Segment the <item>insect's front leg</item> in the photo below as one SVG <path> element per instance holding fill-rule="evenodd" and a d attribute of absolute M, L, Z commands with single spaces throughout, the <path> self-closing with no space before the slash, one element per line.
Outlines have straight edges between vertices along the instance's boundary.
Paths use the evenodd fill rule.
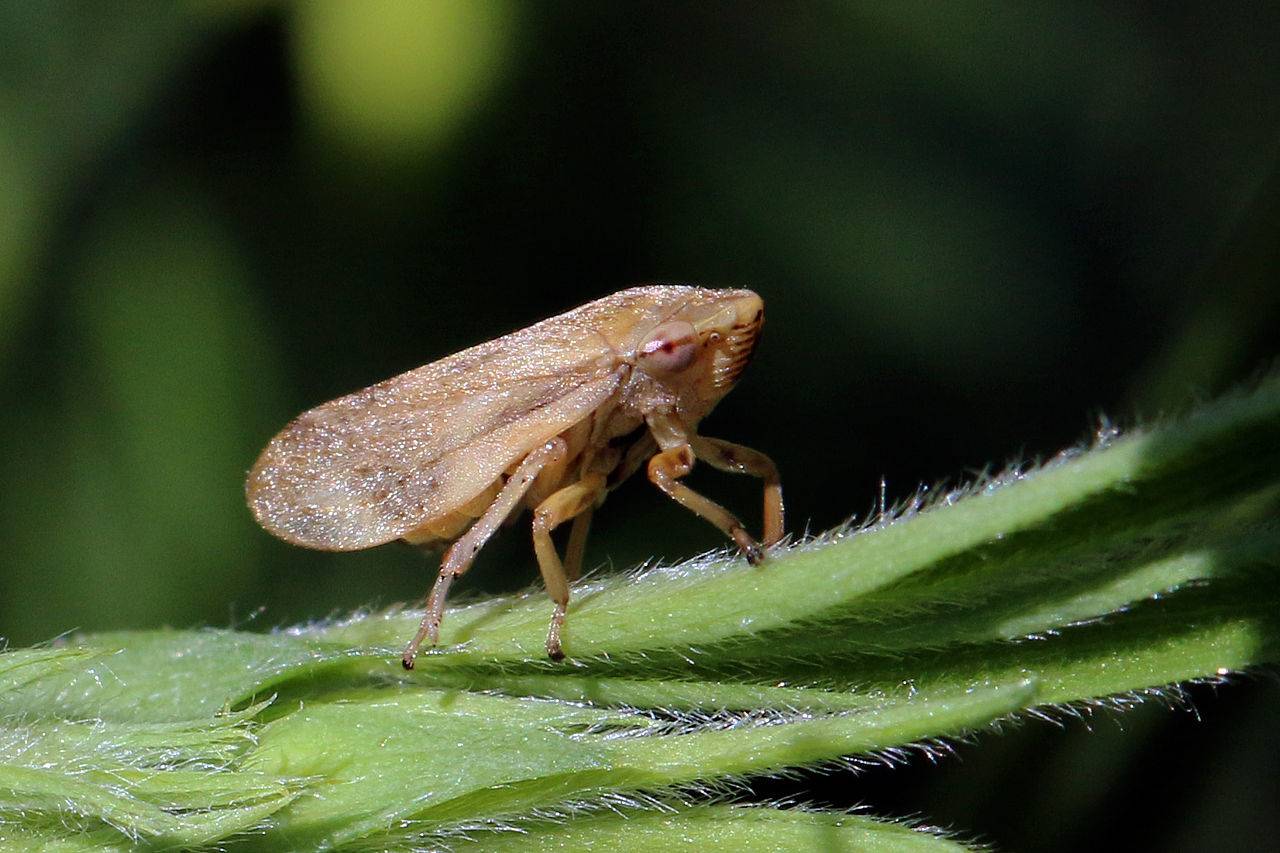
<path fill-rule="evenodd" d="M 546 642 L 547 655 L 554 660 L 562 660 L 564 656 L 560 637 L 569 598 L 569 583 L 580 567 L 582 547 L 585 543 L 586 529 L 585 522 L 579 527 L 580 519 L 587 518 L 605 490 L 606 480 L 602 474 L 587 474 L 581 480 L 554 493 L 541 503 L 535 510 L 532 531 L 535 550 L 545 588 L 555 604 Z M 570 561 L 577 564 L 569 576 L 557 553 L 551 534 L 556 527 L 569 519 L 575 519 L 568 554 Z"/>
<path fill-rule="evenodd" d="M 784 536 L 784 508 L 780 478 L 777 466 L 770 457 L 754 449 L 722 440 L 694 435 L 691 439 L 691 445 L 698 458 L 723 471 L 750 475 L 764 479 L 763 543 L 767 548 L 774 545 Z"/>
<path fill-rule="evenodd" d="M 432 645 L 436 645 L 448 590 L 454 579 L 467 571 L 471 566 L 479 550 L 514 509 L 532 485 L 539 472 L 545 467 L 563 458 L 567 453 L 567 446 L 563 439 L 556 438 L 528 454 L 505 484 L 487 510 L 445 553 L 438 576 L 429 596 L 425 613 L 418 631 L 407 647 L 402 657 L 404 669 L 412 669 L 418 649 L 424 640 L 429 638 Z"/>
<path fill-rule="evenodd" d="M 753 566 L 764 559 L 764 550 L 747 532 L 740 520 L 729 510 L 678 481 L 692 470 L 695 460 L 695 454 L 687 433 L 673 416 L 659 414 L 646 418 L 655 437 L 663 450 L 650 459 L 647 470 L 649 479 L 667 495 L 700 517 L 710 522 L 731 538 Z"/>

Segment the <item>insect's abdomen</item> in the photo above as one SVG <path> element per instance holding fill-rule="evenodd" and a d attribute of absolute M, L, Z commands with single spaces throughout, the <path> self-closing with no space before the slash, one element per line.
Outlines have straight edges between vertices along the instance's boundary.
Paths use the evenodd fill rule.
<path fill-rule="evenodd" d="M 493 502 L 505 481 L 505 474 L 464 506 L 447 514 L 430 520 L 401 537 L 407 543 L 435 550 L 459 537 Z"/>
<path fill-rule="evenodd" d="M 522 501 L 513 514 L 512 519 L 526 508 L 531 510 L 556 491 L 577 481 L 585 471 L 584 466 L 591 462 L 590 446 L 594 418 L 586 418 L 557 436 L 565 442 L 567 451 L 560 461 L 548 465 L 542 469 Z M 461 536 L 475 519 L 483 515 L 522 460 L 517 460 L 484 490 L 463 506 L 447 514 L 430 519 L 404 535 L 402 539 L 408 543 L 434 549 L 443 546 Z"/>
<path fill-rule="evenodd" d="M 318 549 L 345 551 L 367 548 L 436 527 L 443 533 L 457 526 L 457 517 L 470 518 L 474 503 L 536 447 L 569 430 L 604 403 L 617 390 L 618 375 L 596 371 L 588 378 L 563 376 L 546 387 L 523 384 L 510 391 L 486 388 L 450 397 L 450 406 L 422 404 L 424 391 L 406 392 L 404 377 L 331 402 L 303 414 L 271 440 L 246 480 L 246 498 L 257 520 L 270 532 L 292 543 Z"/>

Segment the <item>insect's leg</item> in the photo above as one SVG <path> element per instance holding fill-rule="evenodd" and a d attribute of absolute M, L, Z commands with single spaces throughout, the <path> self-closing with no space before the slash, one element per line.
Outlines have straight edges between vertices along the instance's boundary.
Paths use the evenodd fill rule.
<path fill-rule="evenodd" d="M 565 570 L 568 580 L 572 583 L 580 577 L 593 511 L 593 507 L 589 507 L 574 518 L 565 555 Z"/>
<path fill-rule="evenodd" d="M 478 551 L 519 503 L 542 468 L 567 454 L 567 445 L 562 439 L 556 438 L 528 454 L 508 480 L 487 510 L 445 553 L 438 576 L 429 596 L 425 613 L 418 631 L 406 648 L 402 658 L 403 668 L 412 669 L 418 649 L 424 640 L 429 638 L 432 645 L 437 644 L 440 624 L 448 591 L 454 579 L 467 571 L 471 566 Z"/>
<path fill-rule="evenodd" d="M 647 432 L 634 443 L 627 451 L 622 461 L 609 476 L 609 482 L 611 487 L 617 486 L 626 480 L 642 467 L 659 449 L 657 444 L 652 434 Z"/>
<path fill-rule="evenodd" d="M 780 478 L 777 466 L 768 456 L 754 449 L 718 439 L 692 435 L 691 444 L 696 456 L 721 471 L 751 475 L 764 480 L 763 544 L 767 547 L 776 544 L 784 534 L 784 506 Z"/>
<path fill-rule="evenodd" d="M 535 550 L 545 587 L 555 606 L 546 643 L 547 655 L 554 660 L 564 659 L 560 636 L 569 597 L 569 578 L 556 550 L 550 534 L 559 524 L 585 513 L 589 514 L 605 488 L 605 477 L 599 474 L 587 474 L 581 481 L 556 491 L 535 509 L 532 531 Z M 585 525 L 581 537 L 585 541 Z M 576 558 L 580 565 L 581 553 Z"/>
<path fill-rule="evenodd" d="M 748 534 L 740 521 L 727 509 L 683 484 L 678 480 L 690 472 L 695 460 L 692 448 L 686 443 L 662 451 L 651 458 L 648 465 L 648 478 L 666 494 L 688 509 L 716 526 L 734 541 L 752 564 L 757 564 L 763 560 L 764 554 L 759 544 Z"/>

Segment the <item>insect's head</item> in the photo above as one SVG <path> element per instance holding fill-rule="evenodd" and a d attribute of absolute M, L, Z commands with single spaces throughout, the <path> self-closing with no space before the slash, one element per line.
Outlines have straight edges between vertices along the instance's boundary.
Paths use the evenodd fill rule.
<path fill-rule="evenodd" d="M 681 386 L 706 402 L 713 403 L 731 388 L 750 361 L 763 320 L 763 303 L 759 296 L 748 290 L 701 291 L 650 332 L 636 349 L 636 364 L 642 370 L 667 384 Z"/>

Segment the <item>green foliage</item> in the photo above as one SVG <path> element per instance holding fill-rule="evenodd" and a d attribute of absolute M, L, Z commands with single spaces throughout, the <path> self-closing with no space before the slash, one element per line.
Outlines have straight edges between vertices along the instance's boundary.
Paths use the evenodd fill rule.
<path fill-rule="evenodd" d="M 421 657 L 413 674 L 399 670 L 396 652 L 420 614 L 396 610 L 263 635 L 232 631 L 164 631 L 90 635 L 64 648 L 12 651 L 0 657 L 0 839 L 77 849 L 231 844 L 235 850 L 500 845 L 579 849 L 723 846 L 762 849 L 799 845 L 899 850 L 955 846 L 935 834 L 863 817 L 791 809 L 715 805 L 712 794 L 743 778 L 864 756 L 891 761 L 1019 714 L 1057 713 L 1082 703 L 1154 693 L 1187 679 L 1214 678 L 1280 657 L 1280 525 L 1280 381 L 1273 379 L 1175 422 L 1120 438 L 1104 433 L 1095 446 L 910 505 L 859 530 L 838 531 L 780 550 L 761 568 L 724 556 L 583 583 L 571 608 L 565 665 L 541 658 L 548 603 L 538 591 L 455 608 L 446 617 L 442 647 Z"/>

